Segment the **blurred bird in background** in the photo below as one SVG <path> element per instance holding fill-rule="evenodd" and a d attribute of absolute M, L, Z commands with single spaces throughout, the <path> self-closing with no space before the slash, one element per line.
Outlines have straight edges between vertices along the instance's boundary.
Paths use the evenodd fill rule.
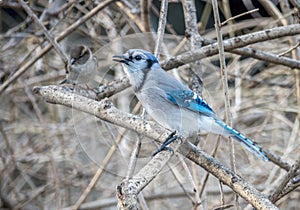
<path fill-rule="evenodd" d="M 98 86 L 100 84 L 95 81 L 95 76 L 97 72 L 97 58 L 93 55 L 91 49 L 84 45 L 78 45 L 70 50 L 70 55 L 68 64 L 67 68 L 66 77 L 60 84 L 85 84 L 90 88 L 94 88 Z"/>

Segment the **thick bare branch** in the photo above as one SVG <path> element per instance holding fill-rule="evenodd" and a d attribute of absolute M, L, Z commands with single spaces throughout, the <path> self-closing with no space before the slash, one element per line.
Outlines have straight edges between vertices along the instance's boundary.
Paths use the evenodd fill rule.
<path fill-rule="evenodd" d="M 223 46 L 224 44 L 224 50 L 227 51 L 242 47 L 259 42 L 278 38 L 286 36 L 291 36 L 295 35 L 300 34 L 300 24 L 291 25 L 269 29 L 237 37 L 232 38 L 224 41 Z M 163 68 L 167 70 L 181 66 L 188 63 L 192 62 L 214 55 L 218 53 L 218 45 L 219 44 L 216 43 L 203 47 L 198 50 L 192 51 L 187 52 L 172 58 L 166 61 L 161 64 Z M 300 69 L 299 63 L 296 68 Z"/>
<path fill-rule="evenodd" d="M 212 157 L 207 154 L 191 143 L 187 142 L 179 150 L 181 154 L 185 154 L 186 157 L 194 162 L 209 172 L 216 177 L 222 182 L 227 185 L 257 209 L 279 209 L 269 201 L 266 195 L 263 194 L 258 191 L 241 177 L 236 174 L 230 169 L 223 166 L 219 161 Z"/>

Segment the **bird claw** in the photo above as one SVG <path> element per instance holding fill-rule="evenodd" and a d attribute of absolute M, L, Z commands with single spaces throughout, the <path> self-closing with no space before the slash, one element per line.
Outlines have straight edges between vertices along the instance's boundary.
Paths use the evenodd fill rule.
<path fill-rule="evenodd" d="M 174 150 L 172 148 L 165 146 L 166 147 L 161 147 L 152 154 L 153 157 L 162 151 L 172 151 L 170 152 L 174 153 Z"/>
<path fill-rule="evenodd" d="M 166 139 L 163 143 L 152 155 L 153 156 L 154 156 L 160 152 L 164 150 L 168 150 L 173 152 L 174 153 L 173 149 L 169 148 L 171 147 L 166 147 L 170 144 L 177 139 L 178 139 L 178 133 L 176 130 L 172 132 Z"/>

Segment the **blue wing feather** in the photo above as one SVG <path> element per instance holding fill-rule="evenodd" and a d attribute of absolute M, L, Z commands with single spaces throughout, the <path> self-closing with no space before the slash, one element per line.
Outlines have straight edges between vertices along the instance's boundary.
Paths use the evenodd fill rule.
<path fill-rule="evenodd" d="M 210 116 L 215 114 L 211 107 L 208 104 L 203 98 L 192 91 L 190 90 L 176 90 L 167 93 L 167 99 L 174 104 L 178 105 L 178 106 L 186 108 L 191 110 L 197 112 Z"/>

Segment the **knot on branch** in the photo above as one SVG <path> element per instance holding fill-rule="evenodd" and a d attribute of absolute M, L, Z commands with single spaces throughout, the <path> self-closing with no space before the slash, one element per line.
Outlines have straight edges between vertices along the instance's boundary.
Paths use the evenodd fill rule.
<path fill-rule="evenodd" d="M 137 196 L 139 192 L 139 188 L 138 183 L 131 179 L 125 179 L 117 186 L 116 190 L 116 194 L 118 199 L 118 204 L 120 209 L 128 209 L 133 210 L 138 209 L 137 206 Z"/>

